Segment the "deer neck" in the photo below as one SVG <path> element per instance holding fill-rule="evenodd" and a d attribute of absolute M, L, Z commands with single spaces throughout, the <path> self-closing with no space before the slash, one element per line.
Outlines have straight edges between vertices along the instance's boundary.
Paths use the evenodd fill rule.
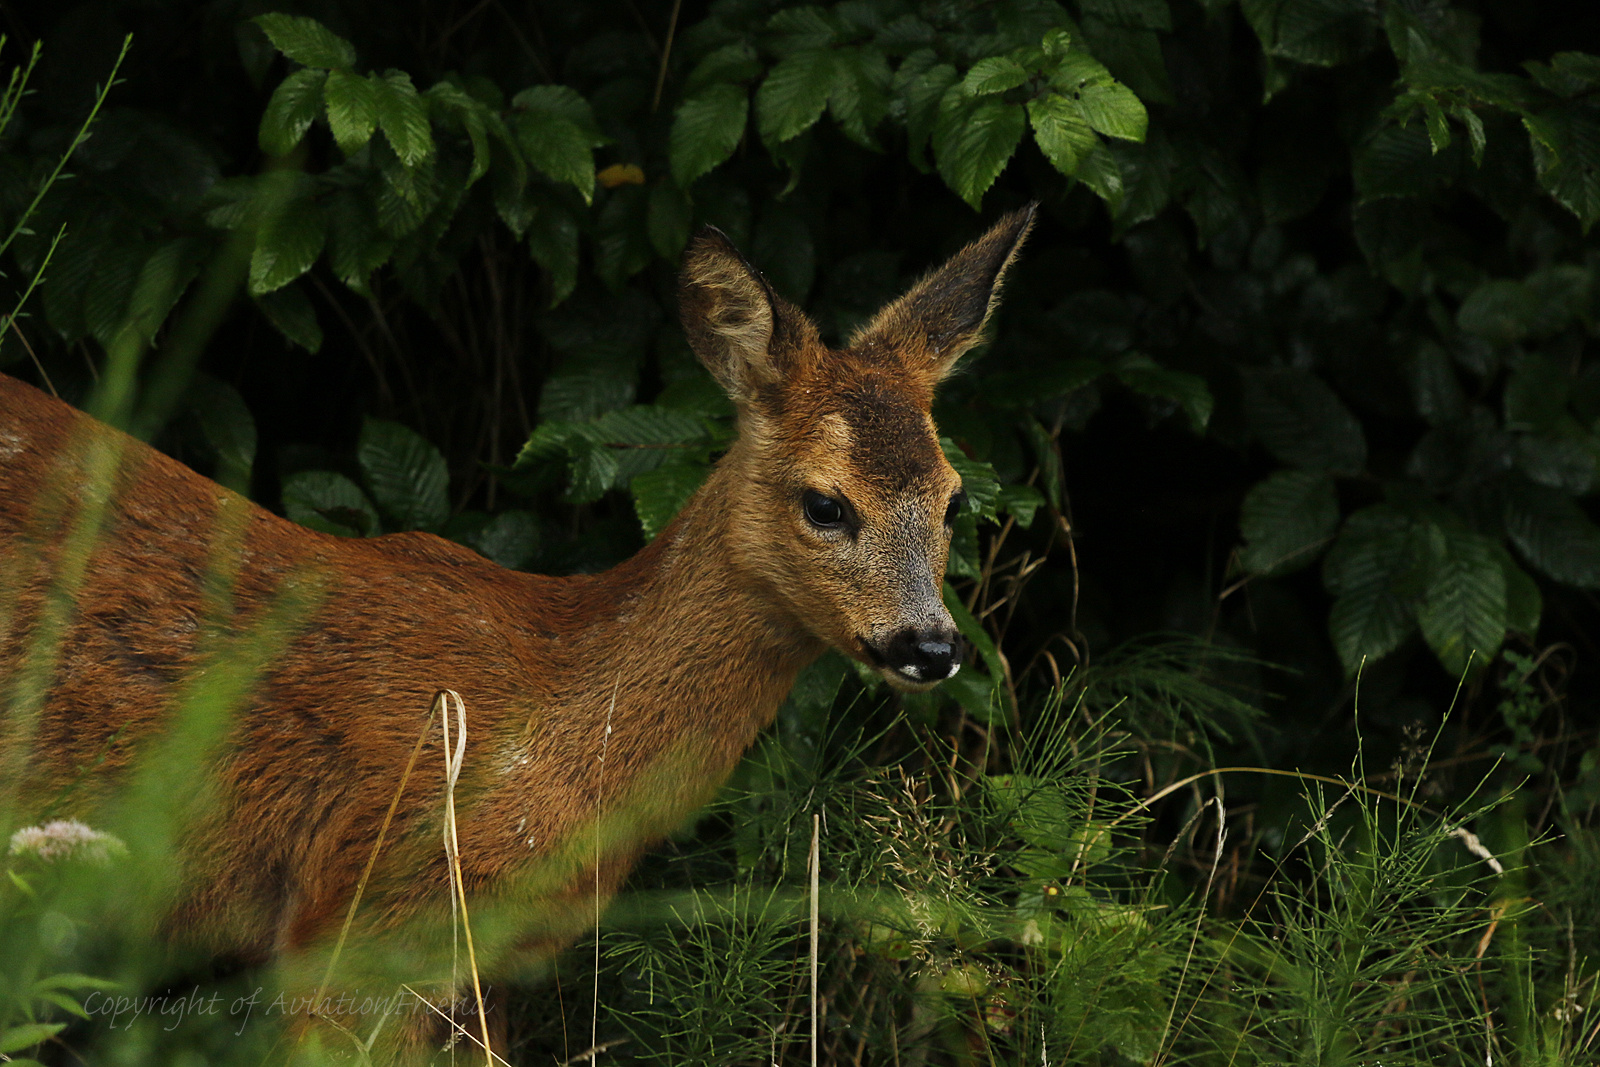
<path fill-rule="evenodd" d="M 590 794 L 603 803 L 664 781 L 662 799 L 673 792 L 673 806 L 697 806 L 719 785 L 786 698 L 799 671 L 819 656 L 826 646 L 797 621 L 740 553 L 739 528 L 747 478 L 737 446 L 718 466 L 672 524 L 634 558 L 592 579 L 580 595 L 599 609 L 571 648 L 572 684 L 563 686 L 571 701 L 561 710 L 566 727 L 589 735 L 584 746 L 605 759 L 604 781 L 597 775 Z"/>

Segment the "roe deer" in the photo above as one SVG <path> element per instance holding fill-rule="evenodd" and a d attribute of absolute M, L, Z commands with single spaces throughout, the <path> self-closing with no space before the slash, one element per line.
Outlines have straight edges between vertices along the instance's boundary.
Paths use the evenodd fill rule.
<path fill-rule="evenodd" d="M 503 570 L 467 549 L 420 532 L 350 540 L 295 526 L 26 385 L 0 376 L 0 803 L 97 820 L 140 775 L 161 790 L 200 790 L 178 829 L 163 931 L 172 940 L 250 963 L 324 953 L 340 928 L 396 793 L 399 805 L 361 901 L 359 939 L 437 971 L 451 876 L 440 842 L 444 784 L 434 762 L 404 776 L 437 691 L 457 690 L 470 714 L 468 753 L 455 790 L 460 861 L 482 959 L 503 972 L 517 959 L 544 959 L 588 927 L 641 852 L 710 798 L 781 704 L 799 671 L 831 645 L 905 690 L 927 689 L 960 669 L 959 639 L 940 594 L 962 483 L 942 454 L 929 409 L 934 387 L 981 337 L 1006 270 L 1033 221 L 1032 206 L 1004 218 L 831 351 L 806 315 L 780 298 L 718 230 L 701 231 L 684 255 L 680 284 L 681 320 L 694 351 L 737 405 L 738 438 L 679 516 L 637 556 L 602 574 L 550 578 Z M 151 760 L 183 718 L 175 711 L 223 669 L 236 671 L 230 718 L 220 719 L 194 781 L 163 781 Z"/>

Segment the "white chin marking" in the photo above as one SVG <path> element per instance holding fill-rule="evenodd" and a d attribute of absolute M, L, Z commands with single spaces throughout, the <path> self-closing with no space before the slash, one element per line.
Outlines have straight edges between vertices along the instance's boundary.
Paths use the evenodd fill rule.
<path fill-rule="evenodd" d="M 950 668 L 945 680 L 954 677 L 960 670 L 960 663 L 953 663 Z"/>
<path fill-rule="evenodd" d="M 901 674 L 914 681 L 921 681 L 921 667 L 914 665 L 908 665 L 897 669 Z"/>

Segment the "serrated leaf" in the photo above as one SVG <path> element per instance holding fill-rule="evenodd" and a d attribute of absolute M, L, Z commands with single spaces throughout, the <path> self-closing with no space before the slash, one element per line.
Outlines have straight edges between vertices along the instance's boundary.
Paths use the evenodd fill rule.
<path fill-rule="evenodd" d="M 294 200 L 285 203 L 259 226 L 250 262 L 249 288 L 252 295 L 258 296 L 278 289 L 304 274 L 315 262 L 324 247 L 326 232 L 323 213 L 316 203 L 306 200 Z"/>
<path fill-rule="evenodd" d="M 1507 484 L 1504 499 L 1504 522 L 1507 533 L 1522 556 L 1537 569 L 1558 581 L 1582 588 L 1600 588 L 1600 531 L 1576 503 L 1559 490 L 1515 480 Z"/>
<path fill-rule="evenodd" d="M 0 1055 L 6 1055 L 36 1046 L 50 1039 L 65 1029 L 65 1024 L 55 1023 L 29 1023 L 14 1026 L 0 1032 Z"/>
<path fill-rule="evenodd" d="M 342 536 L 368 536 L 380 533 L 382 529 L 376 509 L 359 486 L 342 475 L 328 471 L 307 471 L 291 475 L 283 480 L 282 499 L 286 516 L 292 521 L 309 528 Z"/>
<path fill-rule="evenodd" d="M 1025 529 L 1030 528 L 1037 510 L 1046 504 L 1044 495 L 1032 486 L 1022 485 L 1002 485 L 999 490 L 996 510 L 1013 516 L 1019 526 Z"/>
<path fill-rule="evenodd" d="M 523 156 L 529 164 L 553 180 L 573 185 L 587 202 L 592 198 L 595 178 L 592 149 L 608 142 L 596 127 L 590 106 L 582 96 L 567 86 L 545 85 L 523 90 L 513 98 L 513 112 L 510 125 Z"/>
<path fill-rule="evenodd" d="M 357 293 L 368 294 L 367 278 L 392 257 L 395 241 L 380 231 L 371 199 L 353 190 L 341 190 L 324 201 L 329 224 L 327 252 L 330 267 L 342 282 Z"/>
<path fill-rule="evenodd" d="M 816 123 L 826 107 L 836 73 L 835 57 L 829 49 L 798 52 L 784 59 L 772 68 L 758 90 L 756 99 L 757 125 L 763 141 L 770 149 L 797 136 Z"/>
<path fill-rule="evenodd" d="M 1308 372 L 1297 368 L 1278 368 L 1259 371 L 1246 376 L 1244 394 L 1245 412 L 1251 428 L 1274 457 L 1287 464 L 1348 475 L 1360 474 L 1366 463 L 1366 443 L 1360 423 L 1328 385 Z"/>
<path fill-rule="evenodd" d="M 940 437 L 941 448 L 947 460 L 962 480 L 962 488 L 966 495 L 965 513 L 980 519 L 993 520 L 997 517 L 996 505 L 999 499 L 999 481 L 991 464 L 972 459 L 950 438 Z"/>
<path fill-rule="evenodd" d="M 416 432 L 401 424 L 369 417 L 364 421 L 356 452 L 365 483 L 378 507 L 394 521 L 394 528 L 404 530 L 438 530 L 449 517 L 448 468 L 440 451 Z"/>
<path fill-rule="evenodd" d="M 1085 122 L 1099 134 L 1141 142 L 1145 137 L 1148 125 L 1148 115 L 1142 102 L 1126 86 L 1113 82 L 1109 84 L 1086 86 L 1080 91 L 1076 103 Z"/>
<path fill-rule="evenodd" d="M 836 75 L 829 96 L 829 111 L 842 132 L 854 142 L 876 151 L 879 147 L 872 133 L 887 114 L 890 106 L 889 94 L 892 77 L 885 56 L 879 49 L 867 45 L 836 50 L 835 55 Z"/>
<path fill-rule="evenodd" d="M 313 354 L 319 350 L 323 337 L 316 313 L 308 297 L 300 286 L 292 284 L 275 291 L 258 296 L 255 301 L 263 314 L 287 340 Z"/>
<path fill-rule="evenodd" d="M 994 98 L 968 98 L 956 87 L 946 92 L 933 135 L 933 146 L 937 167 L 946 184 L 975 209 L 1010 159 L 1022 137 L 1026 122 L 1023 106 Z"/>
<path fill-rule="evenodd" d="M 740 40 L 723 46 L 712 51 L 696 64 L 685 82 L 685 93 L 691 95 L 708 86 L 720 83 L 730 83 L 747 84 L 760 75 L 764 68 L 756 51 L 748 42 Z"/>
<path fill-rule="evenodd" d="M 748 95 L 744 87 L 727 84 L 715 84 L 686 99 L 679 107 L 671 131 L 670 158 L 673 176 L 679 187 L 686 189 L 697 179 L 725 161 L 733 154 L 743 136 L 748 117 Z"/>
<path fill-rule="evenodd" d="M 640 447 L 680 445 L 705 439 L 708 433 L 702 420 L 678 410 L 650 405 L 640 405 L 607 412 L 597 417 L 592 424 L 596 440 L 608 444 Z"/>
<path fill-rule="evenodd" d="M 376 107 L 376 120 L 402 164 L 408 167 L 414 167 L 432 158 L 435 150 L 429 119 L 426 100 L 416 92 L 408 74 L 390 69 L 381 78 L 372 80 Z"/>
<path fill-rule="evenodd" d="M 278 13 L 258 15 L 252 20 L 266 35 L 274 47 L 290 59 L 307 67 L 337 70 L 347 70 L 356 62 L 356 52 L 352 45 L 314 19 Z"/>
<path fill-rule="evenodd" d="M 1031 77 L 1028 70 L 1010 56 L 993 56 L 981 60 L 972 67 L 962 81 L 962 89 L 968 96 L 976 96 L 1001 93 L 1022 85 Z"/>
<path fill-rule="evenodd" d="M 651 541 L 669 524 L 704 481 L 710 468 L 703 464 L 679 464 L 666 465 L 634 476 L 630 483 L 636 512 L 646 539 Z"/>
<path fill-rule="evenodd" d="M 337 70 L 328 73 L 323 93 L 330 127 L 340 149 L 348 156 L 354 154 L 367 144 L 377 127 L 378 119 L 378 92 L 375 82 L 366 77 Z"/>
<path fill-rule="evenodd" d="M 1145 357 L 1134 360 L 1125 360 L 1115 369 L 1116 376 L 1130 389 L 1145 396 L 1173 401 L 1181 407 L 1188 419 L 1191 429 L 1197 434 L 1205 432 L 1214 404 L 1213 397 L 1204 379 L 1198 375 L 1162 368 Z"/>
<path fill-rule="evenodd" d="M 1058 93 L 1052 92 L 1028 102 L 1027 109 L 1036 141 L 1048 160 L 1062 173 L 1069 176 L 1075 175 L 1081 162 L 1097 145 L 1097 138 L 1073 100 Z"/>
<path fill-rule="evenodd" d="M 546 380 L 541 392 L 538 411 L 541 419 L 571 422 L 585 422 L 607 411 L 623 407 L 633 399 L 634 387 L 632 383 L 615 375 L 578 373 L 553 375 Z"/>
<path fill-rule="evenodd" d="M 910 59 L 896 76 L 895 84 L 907 131 L 908 155 L 915 166 L 925 172 L 927 168 L 924 158 L 925 147 L 937 124 L 941 101 L 958 79 L 958 72 L 949 64 L 936 64 L 908 78 L 900 76 L 910 64 Z"/>
<path fill-rule="evenodd" d="M 467 180 L 468 185 L 473 184 L 489 171 L 491 160 L 489 133 L 490 118 L 498 121 L 498 116 L 491 116 L 478 100 L 448 82 L 439 82 L 428 89 L 425 95 L 436 105 L 442 105 L 444 115 L 453 117 L 467 134 L 473 150 L 473 165 Z"/>
<path fill-rule="evenodd" d="M 1506 575 L 1495 553 L 1494 544 L 1485 537 L 1463 530 L 1443 529 L 1442 553 L 1433 563 L 1430 583 L 1416 614 L 1424 637 L 1448 673 L 1459 677 L 1466 669 L 1474 652 L 1480 664 L 1492 659 L 1502 642 L 1506 627 Z"/>
<path fill-rule="evenodd" d="M 258 132 L 258 142 L 263 151 L 272 156 L 285 156 L 295 148 L 323 109 L 323 89 L 327 76 L 325 71 L 317 69 L 303 69 L 291 73 L 277 86 L 264 111 Z"/>
<path fill-rule="evenodd" d="M 470 545 L 497 565 L 510 569 L 521 569 L 528 565 L 538 553 L 541 540 L 539 520 L 529 511 L 513 509 L 501 513 L 490 520 L 469 540 Z"/>
<path fill-rule="evenodd" d="M 560 304 L 576 288 L 579 262 L 579 229 L 576 221 L 564 208 L 551 204 L 539 210 L 528 227 L 527 236 L 528 249 L 533 259 L 549 273 L 551 281 L 551 307 Z"/>
<path fill-rule="evenodd" d="M 1115 157 L 1103 141 L 1097 141 L 1091 150 L 1081 160 L 1075 176 L 1103 200 L 1114 215 L 1119 211 L 1124 191 L 1124 182 L 1120 167 Z"/>
<path fill-rule="evenodd" d="M 1240 528 L 1246 542 L 1239 559 L 1246 570 L 1259 575 L 1281 575 L 1291 573 L 1313 562 L 1331 540 L 1339 523 L 1339 507 L 1333 478 L 1323 472 L 1286 470 L 1273 474 L 1249 490 L 1241 507 Z"/>
<path fill-rule="evenodd" d="M 1360 55 L 1369 47 L 1374 35 L 1374 21 L 1368 0 L 1241 0 L 1241 8 L 1268 55 L 1320 66 L 1331 66 L 1350 61 Z"/>
<path fill-rule="evenodd" d="M 1330 633 L 1347 675 L 1354 675 L 1365 660 L 1378 658 L 1396 649 L 1415 627 L 1415 606 L 1426 586 L 1432 551 L 1428 536 L 1407 516 L 1382 505 L 1356 512 L 1346 522 L 1324 563 L 1324 583 L 1335 598 L 1329 621 Z"/>

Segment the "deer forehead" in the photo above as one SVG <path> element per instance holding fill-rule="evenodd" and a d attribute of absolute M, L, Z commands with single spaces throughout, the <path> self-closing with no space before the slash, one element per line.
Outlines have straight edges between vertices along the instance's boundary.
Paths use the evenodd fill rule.
<path fill-rule="evenodd" d="M 934 422 L 923 406 L 892 384 L 869 378 L 830 386 L 829 391 L 808 390 L 803 402 L 787 405 L 783 417 L 789 431 L 785 436 L 804 441 L 806 475 L 821 482 L 817 489 L 847 491 L 856 505 L 886 504 L 908 495 L 942 497 L 960 487 L 960 480 L 942 454 Z"/>

